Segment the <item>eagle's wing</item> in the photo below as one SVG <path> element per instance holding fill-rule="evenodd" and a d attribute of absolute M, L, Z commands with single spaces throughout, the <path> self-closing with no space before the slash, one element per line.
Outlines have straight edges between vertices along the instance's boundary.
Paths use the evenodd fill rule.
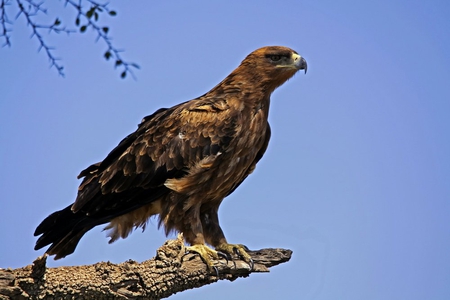
<path fill-rule="evenodd" d="M 92 215 L 105 210 L 115 211 L 123 213 L 153 201 L 169 190 L 164 184 L 168 179 L 180 178 L 186 175 L 203 160 L 211 162 L 219 152 L 224 152 L 236 133 L 236 126 L 235 121 L 226 102 L 219 99 L 205 99 L 201 98 L 180 104 L 170 109 L 161 109 L 143 120 L 136 131 L 125 138 L 119 144 L 102 162 L 92 165 L 80 173 L 79 177 L 85 177 L 79 188 L 77 199 L 72 207 L 72 211 L 76 212 L 80 210 L 87 214 Z"/>

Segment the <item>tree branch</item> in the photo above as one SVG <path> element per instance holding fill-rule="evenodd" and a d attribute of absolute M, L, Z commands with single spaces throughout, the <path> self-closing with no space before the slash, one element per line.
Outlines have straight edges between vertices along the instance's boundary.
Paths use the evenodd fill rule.
<path fill-rule="evenodd" d="M 17 18 L 22 14 L 26 19 L 28 24 L 32 29 L 32 33 L 31 37 L 36 37 L 40 44 L 38 51 L 44 49 L 49 59 L 50 67 L 55 67 L 57 70 L 60 76 L 64 77 L 63 66 L 58 63 L 59 59 L 53 56 L 52 52 L 54 49 L 45 43 L 44 39 L 38 30 L 41 29 L 47 29 L 51 32 L 53 31 L 57 33 L 62 32 L 70 33 L 71 31 L 64 28 L 58 29 L 59 19 L 57 19 L 53 25 L 39 25 L 33 21 L 32 17 L 39 13 L 46 13 L 46 9 L 42 8 L 42 3 L 38 4 L 26 0 L 27 6 L 19 0 L 16 0 L 18 5 L 19 11 L 16 17 Z M 9 39 L 7 42 L 10 45 Z M 28 6 L 28 8 L 25 7 Z"/>
<path fill-rule="evenodd" d="M 36 21 L 37 17 L 41 17 L 47 15 L 47 10 L 44 6 L 44 1 L 36 0 L 0 0 L 0 41 L 4 41 L 3 46 L 7 46 L 11 47 L 11 28 L 13 24 L 8 16 L 8 12 L 7 8 L 14 2 L 18 6 L 13 6 L 18 12 L 16 16 L 16 20 L 21 16 L 26 19 L 27 25 L 31 27 L 31 37 L 37 39 L 39 43 L 39 50 L 44 49 L 50 63 L 50 67 L 55 67 L 60 76 L 64 76 L 63 66 L 58 62 L 61 60 L 53 55 L 54 48 L 47 44 L 42 32 L 44 29 L 48 33 L 65 33 L 69 34 L 77 32 L 76 30 L 67 28 L 57 16 L 49 25 L 44 25 Z M 96 0 L 61 0 L 65 5 L 75 9 L 77 15 L 75 21 L 75 25 L 79 28 L 79 32 L 83 33 L 90 28 L 97 34 L 97 41 L 100 40 L 104 42 L 106 46 L 106 50 L 102 57 L 113 62 L 115 67 L 122 69 L 120 76 L 124 79 L 129 73 L 135 79 L 133 69 L 139 69 L 139 65 L 135 63 L 124 60 L 121 55 L 122 51 L 114 46 L 109 31 L 109 27 L 100 24 L 99 19 L 102 14 L 112 17 L 116 16 L 117 12 L 109 8 L 109 3 L 101 3 Z"/>
<path fill-rule="evenodd" d="M 81 299 L 160 299 L 185 290 L 199 287 L 225 279 L 232 281 L 240 277 L 247 277 L 253 272 L 269 272 L 269 268 L 289 260 L 292 254 L 292 250 L 280 249 L 265 249 L 248 252 L 254 261 L 254 268 L 250 271 L 250 266 L 242 260 L 227 261 L 214 261 L 217 270 L 209 271 L 197 254 L 185 254 L 185 248 L 182 236 L 180 234 L 177 240 L 169 240 L 157 250 L 157 255 L 152 259 L 140 263 L 131 260 L 118 264 L 107 262 L 101 262 L 93 265 L 51 268 L 46 268 L 46 256 L 39 257 L 31 265 L 17 269 L 0 269 L 0 299 L 40 299 L 45 298 L 70 299 L 76 298 Z"/>
<path fill-rule="evenodd" d="M 0 7 L 0 23 L 1 27 L 0 38 L 4 37 L 5 41 L 5 42 L 2 46 L 2 47 L 7 46 L 11 46 L 11 42 L 9 33 L 11 30 L 7 28 L 7 24 L 11 24 L 11 23 L 8 18 L 6 12 L 6 8 L 9 4 L 7 0 L 1 0 Z"/>
<path fill-rule="evenodd" d="M 83 33 L 90 27 L 97 33 L 97 41 L 101 39 L 107 45 L 107 49 L 104 55 L 104 59 L 108 60 L 112 57 L 115 61 L 115 68 L 122 67 L 121 78 L 125 78 L 129 72 L 135 80 L 135 77 L 132 68 L 140 69 L 136 63 L 128 62 L 122 59 L 120 53 L 123 51 L 116 48 L 112 45 L 112 40 L 109 35 L 108 37 L 109 27 L 103 26 L 99 26 L 97 22 L 101 13 L 106 12 L 110 16 L 116 16 L 117 13 L 113 10 L 109 10 L 108 3 L 102 4 L 96 1 L 88 0 L 87 1 L 91 6 L 89 10 L 83 11 L 83 8 L 81 4 L 81 0 L 71 0 L 65 0 L 65 3 L 71 5 L 78 13 L 76 19 L 76 25 L 80 27 L 80 32 Z M 86 23 L 80 26 L 80 22 L 81 17 L 84 17 Z"/>

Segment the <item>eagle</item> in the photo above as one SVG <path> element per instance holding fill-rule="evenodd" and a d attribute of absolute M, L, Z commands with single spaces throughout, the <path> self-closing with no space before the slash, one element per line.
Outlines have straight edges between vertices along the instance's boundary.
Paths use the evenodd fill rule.
<path fill-rule="evenodd" d="M 307 70 L 307 61 L 291 48 L 280 46 L 268 46 L 256 50 L 249 54 L 233 72 L 204 95 L 169 108 L 162 108 L 143 118 L 136 131 L 126 137 L 100 162 L 89 166 L 78 175 L 79 179 L 83 178 L 74 203 L 48 216 L 37 227 L 33 235 L 40 236 L 36 241 L 35 250 L 51 245 L 45 252 L 60 259 L 74 252 L 79 241 L 86 232 L 99 225 L 106 224 L 110 244 L 120 238 L 125 238 L 136 228 L 144 228 L 152 215 L 158 218 L 159 225 L 164 227 L 166 235 L 173 231 L 182 233 L 187 244 L 186 251 L 199 254 L 208 267 L 212 266 L 212 259 L 238 254 L 246 262 L 251 263 L 248 248 L 241 244 L 229 244 L 219 224 L 218 211 L 221 202 L 229 195 L 252 173 L 268 147 L 271 131 L 268 120 L 271 93 L 300 70 Z"/>

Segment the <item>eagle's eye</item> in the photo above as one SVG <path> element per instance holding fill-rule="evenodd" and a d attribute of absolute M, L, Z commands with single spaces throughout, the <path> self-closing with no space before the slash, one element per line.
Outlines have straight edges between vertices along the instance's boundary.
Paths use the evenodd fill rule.
<path fill-rule="evenodd" d="M 281 56 L 279 55 L 270 55 L 269 57 L 271 61 L 276 62 L 280 60 L 281 58 Z"/>

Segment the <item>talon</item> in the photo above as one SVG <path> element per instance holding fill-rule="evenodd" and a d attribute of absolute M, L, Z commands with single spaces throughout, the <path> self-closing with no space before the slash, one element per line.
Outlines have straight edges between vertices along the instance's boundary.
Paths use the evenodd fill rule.
<path fill-rule="evenodd" d="M 219 272 L 217 267 L 215 266 L 213 266 L 213 270 L 214 269 L 216 273 L 216 277 L 219 278 Z"/>
<path fill-rule="evenodd" d="M 254 262 L 252 258 L 250 258 L 250 261 L 248 263 L 250 267 L 251 272 L 253 269 L 254 271 Z"/>
<path fill-rule="evenodd" d="M 250 256 L 246 251 L 250 251 L 249 250 L 245 245 L 237 244 L 230 244 L 224 243 L 216 247 L 216 251 L 221 252 L 228 254 L 233 262 L 236 269 L 236 264 L 234 260 L 231 258 L 231 254 L 235 254 L 242 260 L 249 264 L 251 270 L 253 270 L 254 264 L 254 263 Z"/>
<path fill-rule="evenodd" d="M 232 260 L 231 254 L 230 256 L 228 253 L 224 253 L 224 252 L 217 251 L 218 256 L 226 260 L 226 265 L 228 265 L 229 260 Z"/>
<path fill-rule="evenodd" d="M 185 258 L 186 255 L 193 253 L 193 250 L 192 252 L 188 251 L 187 251 L 182 255 L 181 260 L 181 262 L 183 262 Z M 188 258 L 188 261 L 190 261 L 196 258 L 194 257 L 196 256 L 192 256 Z"/>
<path fill-rule="evenodd" d="M 236 269 L 237 268 L 235 260 L 232 259 L 233 265 L 234 265 L 234 269 Z"/>
<path fill-rule="evenodd" d="M 212 265 L 211 258 L 217 260 L 219 259 L 219 253 L 216 251 L 203 244 L 197 244 L 199 245 L 194 245 L 186 248 L 187 253 L 193 253 L 191 252 L 197 253 L 206 265 L 209 271 L 211 272 L 214 267 L 216 270 L 216 274 L 218 274 L 218 269 Z"/>
<path fill-rule="evenodd" d="M 232 256 L 228 253 L 226 253 L 218 251 L 219 255 L 223 255 L 222 257 L 226 259 L 226 265 L 228 265 L 228 263 L 230 260 L 233 264 L 235 269 L 236 269 L 236 263 Z"/>

